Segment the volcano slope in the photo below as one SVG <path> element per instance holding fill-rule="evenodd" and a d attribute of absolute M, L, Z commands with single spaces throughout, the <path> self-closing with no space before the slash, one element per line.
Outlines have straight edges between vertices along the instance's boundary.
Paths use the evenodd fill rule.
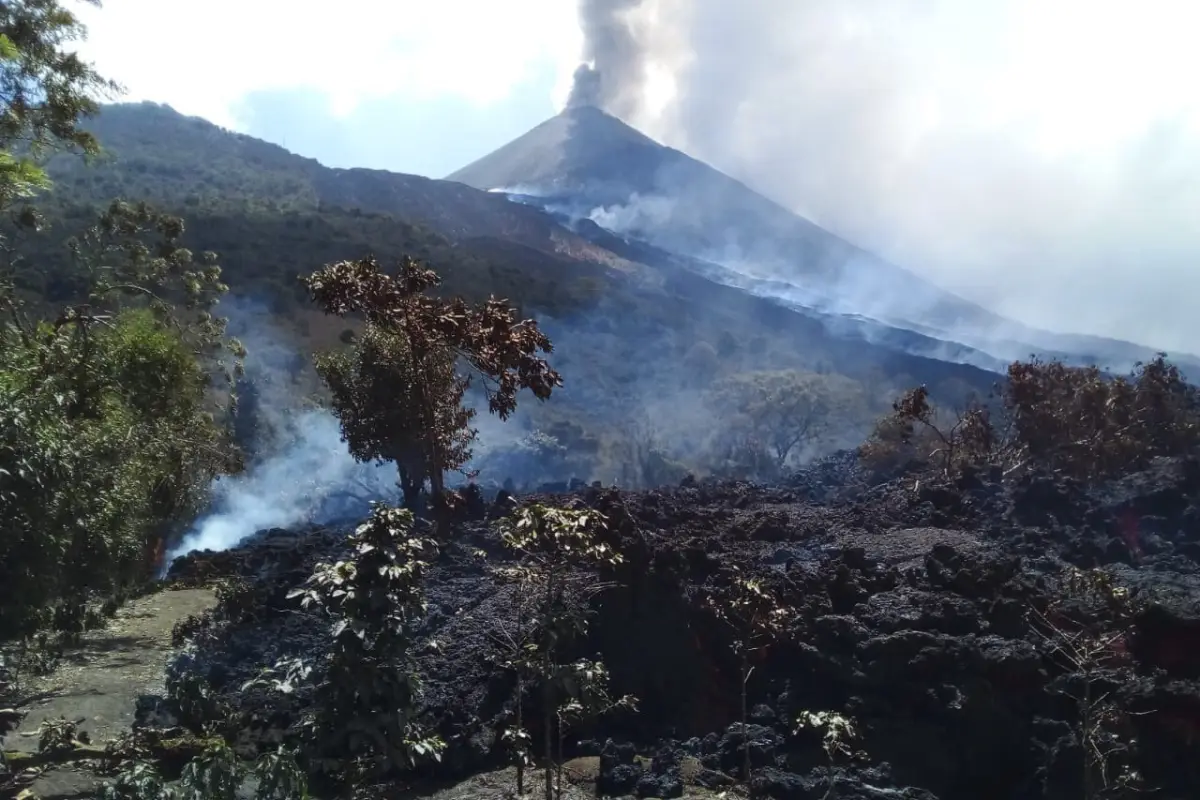
<path fill-rule="evenodd" d="M 619 584 L 594 601 L 595 617 L 577 654 L 604 656 L 615 692 L 639 697 L 638 713 L 613 714 L 570 732 L 565 756 L 596 767 L 601 790 L 655 797 L 680 796 L 685 782 L 716 786 L 740 778 L 743 741 L 748 741 L 757 795 L 775 798 L 822 798 L 832 785 L 838 798 L 1015 799 L 1120 796 L 1122 774 L 1165 798 L 1200 797 L 1200 461 L 1160 459 L 1147 469 L 1093 489 L 1042 474 L 1002 481 L 998 471 L 939 481 L 902 474 L 881 483 L 865 473 L 853 453 L 819 462 L 782 486 L 686 482 L 678 488 L 636 493 L 599 488 L 540 500 L 599 509 L 626 561 L 606 578 Z M 170 579 L 184 584 L 229 578 L 218 609 L 179 628 L 191 642 L 167 675 L 175 712 L 185 725 L 217 724 L 235 732 L 247 752 L 293 736 L 311 695 L 303 688 L 285 695 L 243 684 L 282 658 L 319 656 L 327 645 L 327 625 L 286 598 L 322 558 L 337 557 L 347 531 L 311 528 L 262 532 L 231 552 L 192 554 L 174 563 Z M 425 635 L 442 645 L 424 658 L 422 713 L 449 743 L 441 763 L 421 773 L 428 777 L 459 777 L 504 765 L 500 733 L 511 717 L 514 680 L 502 669 L 495 642 L 519 598 L 490 571 L 508 557 L 488 520 L 502 510 L 479 507 L 474 519 L 462 519 L 429 576 Z M 757 660 L 747 685 L 748 726 L 742 728 L 739 662 L 704 599 L 736 574 L 755 574 L 791 612 L 787 635 Z M 796 730 L 795 720 L 805 711 L 835 711 L 857 721 L 859 757 L 828 766 L 819 731 Z M 1097 605 L 1070 573 L 1099 566 L 1123 589 Z M 1103 643 L 1094 659 L 1078 664 L 1063 656 L 1085 640 Z M 1084 778 L 1088 750 L 1103 754 L 1108 774 Z M 635 752 L 654 757 L 652 770 L 632 761 Z M 540 719 L 533 698 L 526 700 L 526 720 Z"/>

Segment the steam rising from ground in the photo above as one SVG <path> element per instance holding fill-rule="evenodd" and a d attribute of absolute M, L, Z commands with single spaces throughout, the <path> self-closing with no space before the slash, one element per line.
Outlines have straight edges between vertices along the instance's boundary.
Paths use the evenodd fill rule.
<path fill-rule="evenodd" d="M 168 555 L 167 562 L 194 550 L 225 550 L 264 529 L 362 519 L 371 500 L 399 502 L 394 464 L 358 463 L 349 452 L 336 417 L 313 398 L 321 386 L 309 359 L 294 347 L 284 331 L 272 325 L 269 310 L 251 299 L 232 297 L 223 299 L 218 312 L 229 319 L 229 332 L 247 345 L 246 379 L 241 390 L 241 410 L 252 433 L 246 443 L 251 455 L 243 473 L 217 479 L 212 488 L 212 506 Z M 479 433 L 475 448 L 476 461 L 496 461 L 526 433 L 520 423 L 503 423 L 487 412 L 486 403 L 475 403 L 478 411 L 474 426 Z M 447 475 L 447 485 L 454 486 L 465 480 L 460 474 Z"/>
<path fill-rule="evenodd" d="M 356 463 L 343 442 L 337 418 L 310 398 L 319 385 L 309 360 L 288 344 L 285 333 L 271 325 L 269 310 L 252 300 L 230 296 L 222 301 L 218 312 L 229 319 L 229 332 L 247 345 L 246 380 L 240 390 L 245 427 L 253 432 L 244 444 L 252 453 L 242 474 L 220 478 L 213 483 L 211 511 L 200 519 L 168 557 L 168 561 L 195 549 L 226 550 L 259 530 L 309 522 L 322 523 L 363 513 L 369 498 L 395 498 L 395 470 L 388 466 Z"/>
<path fill-rule="evenodd" d="M 257 531 L 270 528 L 283 528 L 306 522 L 330 522 L 357 506 L 345 493 L 354 492 L 362 496 L 394 494 L 394 478 L 391 469 L 356 463 L 341 440 L 337 419 L 326 411 L 314 410 L 299 413 L 294 420 L 297 436 L 280 449 L 257 462 L 244 474 L 218 480 L 214 486 L 212 511 L 198 521 L 170 558 L 195 550 L 224 550 L 234 546 Z"/>
<path fill-rule="evenodd" d="M 581 16 L 591 68 L 581 71 L 576 92 L 658 138 L 726 171 L 834 232 L 1007 316 L 1051 329 L 1095 332 L 1177 350 L 1195 350 L 1200 321 L 1191 308 L 1200 285 L 1200 229 L 1191 222 L 1200 217 L 1200 95 L 1192 85 L 1200 57 L 1186 37 L 1200 19 L 1200 9 L 1186 0 L 1164 0 L 1143 6 L 1070 0 L 963 3 L 956 0 L 749 0 L 736 4 L 715 0 L 584 0 Z M 673 85 L 671 94 L 655 90 L 665 74 Z"/>
<path fill-rule="evenodd" d="M 548 404 L 538 403 L 526 393 L 515 416 L 506 422 L 488 413 L 484 398 L 467 396 L 476 409 L 474 457 L 462 472 L 478 471 L 478 482 L 487 494 L 507 483 L 521 492 L 555 485 L 561 491 L 571 479 L 641 487 L 677 482 L 686 471 L 684 462 L 704 461 L 713 435 L 730 424 L 705 402 L 703 384 L 711 381 L 718 364 L 695 360 L 697 349 L 717 353 L 690 328 L 677 329 L 604 301 L 598 306 L 563 319 L 542 318 L 543 328 L 556 344 L 552 362 L 567 378 Z M 214 481 L 211 508 L 168 555 L 168 562 L 193 550 L 229 550 L 262 529 L 355 522 L 366 516 L 369 501 L 399 502 L 394 464 L 358 464 L 349 453 L 335 416 L 312 399 L 321 384 L 310 364 L 262 306 L 244 299 L 226 298 L 219 311 L 230 319 L 230 333 L 243 340 L 249 352 L 240 408 L 244 424 L 237 427 L 252 455 L 243 473 Z M 773 365 L 779 368 L 813 368 L 802 352 L 784 342 L 781 349 L 767 343 L 761 356 L 727 356 L 723 365 L 733 373 Z M 799 445 L 794 454 L 800 462 L 833 449 L 856 445 L 866 432 L 851 425 L 820 441 Z M 446 478 L 452 488 L 467 479 L 454 472 Z"/>

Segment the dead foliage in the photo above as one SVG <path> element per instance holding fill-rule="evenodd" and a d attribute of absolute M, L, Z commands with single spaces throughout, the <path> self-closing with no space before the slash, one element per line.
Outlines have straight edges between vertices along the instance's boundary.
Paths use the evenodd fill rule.
<path fill-rule="evenodd" d="M 517 310 L 506 300 L 494 298 L 473 306 L 460 297 L 444 298 L 430 294 L 440 283 L 439 275 L 421 263 L 406 256 L 393 274 L 385 273 L 373 257 L 358 260 L 334 263 L 301 279 L 313 300 L 329 315 L 362 315 L 374 336 L 359 349 L 360 358 L 372 354 L 389 362 L 384 368 L 374 370 L 371 392 L 346 392 L 355 420 L 374 419 L 370 426 L 351 425 L 343 428 L 353 448 L 359 428 L 370 431 L 371 440 L 358 449 L 365 453 L 382 451 L 374 444 L 391 438 L 388 450 L 422 462 L 413 472 L 429 477 L 435 504 L 444 499 L 443 474 L 458 463 L 474 432 L 467 427 L 471 416 L 460 412 L 462 396 L 472 378 L 481 381 L 491 412 L 506 420 L 516 409 L 518 392 L 527 388 L 540 400 L 548 399 L 554 389 L 562 385 L 561 377 L 540 354 L 553 352 L 552 344 L 533 319 L 519 320 Z M 389 430 L 390 410 L 397 395 L 411 403 L 417 423 L 400 425 L 403 431 Z M 377 383 L 387 377 L 394 390 L 392 398 Z M 458 376 L 458 368 L 466 367 L 466 374 Z M 408 439 L 397 445 L 397 437 Z"/>
<path fill-rule="evenodd" d="M 950 475 L 960 473 L 965 464 L 1001 466 L 1006 474 L 1033 467 L 1090 483 L 1143 467 L 1155 457 L 1183 455 L 1194 451 L 1200 443 L 1200 409 L 1196 388 L 1187 383 L 1180 370 L 1162 355 L 1136 366 L 1128 376 L 1114 376 L 1096 367 L 1072 367 L 1055 360 L 1014 361 L 991 398 L 971 400 L 953 414 L 934 406 L 924 385 L 908 391 L 893 404 L 893 412 L 881 420 L 860 452 L 867 463 L 884 469 L 910 460 Z"/>

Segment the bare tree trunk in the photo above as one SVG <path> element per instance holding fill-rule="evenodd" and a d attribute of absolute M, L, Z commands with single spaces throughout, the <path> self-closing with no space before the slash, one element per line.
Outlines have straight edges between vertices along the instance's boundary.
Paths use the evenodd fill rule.
<path fill-rule="evenodd" d="M 402 492 L 403 504 L 405 508 L 411 511 L 416 511 L 420 501 L 420 494 L 421 486 L 412 479 L 407 470 L 400 468 L 399 473 L 399 478 L 397 483 Z"/>
<path fill-rule="evenodd" d="M 752 793 L 750 789 L 751 767 L 751 759 L 749 747 L 748 714 L 748 683 L 750 672 L 747 655 L 744 649 L 741 655 L 741 713 L 743 748 L 743 778 L 746 783 L 747 791 Z"/>
<path fill-rule="evenodd" d="M 544 728 L 543 737 L 546 762 L 544 770 L 545 793 L 545 800 L 553 800 L 553 774 L 554 770 L 552 721 L 553 715 L 553 691 L 548 674 L 544 679 L 543 689 L 544 719 Z"/>
<path fill-rule="evenodd" d="M 527 756 L 523 713 L 525 682 L 525 672 L 526 664 L 523 660 L 522 646 L 525 641 L 525 609 L 524 600 L 520 599 L 516 604 L 516 615 L 517 619 L 516 634 L 517 656 L 515 661 L 516 667 L 516 719 L 517 735 L 516 744 L 518 748 L 517 759 L 517 788 L 518 794 L 524 796 L 525 760 Z M 528 745 L 532 750 L 532 741 Z"/>
<path fill-rule="evenodd" d="M 1079 704 L 1080 712 L 1080 725 L 1079 738 L 1083 767 L 1083 800 L 1095 800 L 1098 795 L 1095 777 L 1096 767 L 1091 746 L 1094 734 L 1093 727 L 1091 696 L 1091 674 L 1084 679 L 1083 696 Z"/>
<path fill-rule="evenodd" d="M 561 718 L 556 715 L 557 723 L 557 756 L 555 768 L 556 778 L 556 797 L 561 798 L 563 790 L 563 754 L 565 739 L 565 733 Z"/>
<path fill-rule="evenodd" d="M 552 642 L 555 634 L 552 629 L 548 634 L 543 655 L 543 704 L 544 728 L 543 737 L 546 762 L 545 769 L 545 800 L 553 800 L 553 740 L 552 723 L 554 715 L 553 703 L 554 699 L 552 673 L 554 664 Z M 549 618 L 553 613 L 555 578 L 554 572 L 552 568 L 547 578 L 545 615 Z"/>
<path fill-rule="evenodd" d="M 518 666 L 516 679 L 517 683 L 516 689 L 517 693 L 516 724 L 518 736 L 523 737 L 524 732 L 523 723 L 523 703 L 524 685 L 522 668 Z M 516 767 L 517 771 L 517 789 L 519 796 L 524 794 L 525 753 L 519 750 Z M 518 738 L 517 743 L 517 748 L 523 748 L 523 738 Z"/>

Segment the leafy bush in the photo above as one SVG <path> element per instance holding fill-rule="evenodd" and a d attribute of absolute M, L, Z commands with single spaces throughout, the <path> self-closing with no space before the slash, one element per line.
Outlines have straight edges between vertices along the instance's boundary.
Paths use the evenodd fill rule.
<path fill-rule="evenodd" d="M 177 786 L 169 784 L 152 763 L 143 761 L 132 765 L 103 787 L 102 796 L 105 800 L 231 800 L 245 795 L 239 791 L 249 778 L 255 780 L 254 800 L 305 800 L 309 796 L 306 778 L 296 759 L 296 752 L 281 746 L 277 752 L 264 755 L 251 765 L 242 762 L 228 746 L 219 743 L 186 764 Z"/>
<path fill-rule="evenodd" d="M 309 726 L 310 739 L 322 759 L 349 759 L 360 776 L 376 776 L 412 766 L 419 758 L 437 757 L 444 745 L 439 738 L 426 735 L 413 719 L 420 686 L 413 649 L 414 631 L 425 611 L 424 578 L 429 558 L 437 552 L 434 542 L 413 532 L 414 518 L 409 511 L 376 504 L 369 519 L 350 537 L 351 559 L 318 565 L 305 586 L 290 593 L 307 608 L 323 609 L 330 621 L 333 646 L 327 661 L 320 667 L 316 715 Z"/>
<path fill-rule="evenodd" d="M 0 484 L 0 633 L 18 633 L 49 619 L 57 601 L 79 604 L 89 591 L 108 591 L 151 575 L 162 538 L 201 507 L 211 476 L 224 467 L 220 433 L 204 400 L 207 376 L 180 336 L 143 309 L 120 312 L 102 331 L 70 335 L 41 322 L 29 337 L 0 333 Z"/>

